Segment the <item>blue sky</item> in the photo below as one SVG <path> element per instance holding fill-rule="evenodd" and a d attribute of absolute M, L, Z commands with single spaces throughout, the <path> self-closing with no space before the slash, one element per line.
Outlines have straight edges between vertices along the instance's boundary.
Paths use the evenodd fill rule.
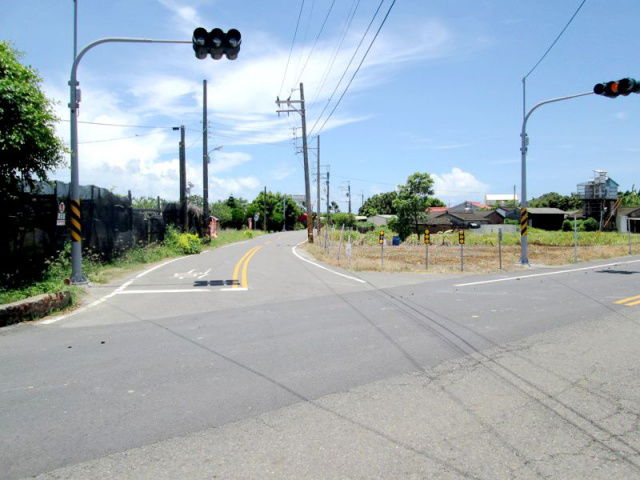
<path fill-rule="evenodd" d="M 209 148 L 224 146 L 210 155 L 210 200 L 225 198 L 231 193 L 251 200 L 264 188 L 289 194 L 304 194 L 304 175 L 299 114 L 277 116 L 275 97 L 299 99 L 298 84 L 304 82 L 310 147 L 314 147 L 319 133 L 322 172 L 330 165 L 332 198 L 346 211 L 346 186 L 351 185 L 353 211 L 372 194 L 390 191 L 416 171 L 431 173 L 435 181 L 435 195 L 451 205 L 464 200 L 483 201 L 485 193 L 521 193 L 520 135 L 523 113 L 522 78 L 532 69 L 574 13 L 583 0 L 397 0 L 374 45 L 340 104 L 328 119 L 393 0 L 384 0 L 367 36 L 365 32 L 381 0 L 335 0 L 305 0 L 295 41 L 294 36 L 302 0 L 192 0 L 78 0 L 78 48 L 103 37 L 118 37 L 189 40 L 195 27 L 237 29 L 242 33 L 242 47 L 237 60 L 196 60 L 190 45 L 103 44 L 86 53 L 77 72 L 82 94 L 79 121 L 119 125 L 79 124 L 80 184 L 113 188 L 115 192 L 178 199 L 178 133 L 170 127 L 186 125 L 188 177 L 196 194 L 202 190 L 202 81 L 208 80 Z M 640 156 L 640 95 L 610 99 L 594 95 L 541 107 L 529 119 L 528 199 L 552 191 L 567 195 L 593 176 L 593 170 L 604 170 L 625 190 L 640 186 L 638 163 Z M 590 91 L 596 82 L 640 75 L 640 51 L 637 32 L 640 4 L 637 0 L 588 0 L 548 56 L 527 79 L 527 108 L 546 99 Z M 39 70 L 47 96 L 58 101 L 59 135 L 69 142 L 68 84 L 73 55 L 73 0 L 3 0 L 0 35 L 25 53 L 24 62 Z M 52 178 L 69 181 L 69 170 L 61 169 Z M 310 150 L 310 168 L 316 170 L 316 150 Z"/>

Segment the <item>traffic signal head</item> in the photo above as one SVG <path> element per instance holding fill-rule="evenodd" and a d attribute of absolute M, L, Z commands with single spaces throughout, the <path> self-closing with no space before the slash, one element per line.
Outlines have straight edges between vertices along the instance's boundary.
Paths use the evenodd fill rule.
<path fill-rule="evenodd" d="M 617 81 L 612 81 L 603 83 L 599 83 L 595 85 L 593 90 L 595 94 L 605 96 L 611 98 L 615 98 L 621 95 L 626 96 L 632 93 L 640 93 L 640 81 L 630 78 L 624 78 Z"/>
<path fill-rule="evenodd" d="M 198 59 L 205 59 L 208 53 L 208 49 L 207 45 L 208 39 L 208 32 L 203 28 L 200 27 L 196 29 L 195 28 L 192 39 L 192 44 L 195 54 Z"/>
<path fill-rule="evenodd" d="M 602 95 L 611 98 L 615 98 L 619 96 L 618 87 L 618 82 L 611 81 L 609 82 L 596 84 L 593 89 L 594 93 L 598 95 Z"/>
<path fill-rule="evenodd" d="M 229 60 L 234 60 L 237 58 L 241 42 L 241 35 L 239 31 L 235 29 L 231 29 L 226 33 L 219 28 L 215 28 L 208 33 L 206 29 L 199 27 L 194 30 L 192 41 L 194 50 L 197 58 L 204 59 L 209 53 L 214 60 L 220 60 L 225 54 Z"/>
<path fill-rule="evenodd" d="M 632 93 L 640 93 L 640 81 L 633 78 L 625 78 L 618 81 L 618 90 L 619 94 L 626 96 Z"/>
<path fill-rule="evenodd" d="M 232 60 L 236 59 L 240 50 L 241 40 L 241 35 L 239 31 L 235 29 L 230 29 L 226 35 L 225 43 L 225 47 L 227 59 Z"/>

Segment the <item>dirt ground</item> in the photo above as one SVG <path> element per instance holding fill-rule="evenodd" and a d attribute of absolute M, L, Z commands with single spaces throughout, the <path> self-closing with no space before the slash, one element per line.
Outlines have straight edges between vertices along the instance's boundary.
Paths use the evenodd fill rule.
<path fill-rule="evenodd" d="M 373 271 L 431 273 L 495 273 L 503 271 L 518 271 L 524 268 L 519 262 L 521 253 L 520 246 L 502 246 L 500 253 L 498 246 L 464 245 L 461 259 L 461 245 L 430 245 L 427 252 L 426 245 L 419 246 L 415 245 L 384 246 L 384 261 L 381 262 L 381 246 L 359 245 L 352 245 L 350 259 L 347 258 L 346 246 L 343 244 L 338 257 L 338 243 L 328 249 L 316 244 L 305 244 L 305 248 L 316 258 L 326 263 L 355 271 Z M 531 266 L 556 266 L 575 264 L 574 247 L 563 247 L 528 245 L 528 257 Z M 577 248 L 577 262 L 622 257 L 629 255 L 629 246 L 591 246 Z M 640 252 L 632 251 L 635 255 Z"/>

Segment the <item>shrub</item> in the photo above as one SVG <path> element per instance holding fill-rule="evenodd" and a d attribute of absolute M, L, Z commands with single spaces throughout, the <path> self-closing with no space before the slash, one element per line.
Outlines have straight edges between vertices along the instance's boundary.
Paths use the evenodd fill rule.
<path fill-rule="evenodd" d="M 165 245 L 172 250 L 180 254 L 196 254 L 201 252 L 202 248 L 202 242 L 196 234 L 178 232 L 175 228 L 169 226 L 165 234 Z"/>
<path fill-rule="evenodd" d="M 598 225 L 597 221 L 593 218 L 588 218 L 583 222 L 582 227 L 583 231 L 595 231 L 598 229 Z"/>

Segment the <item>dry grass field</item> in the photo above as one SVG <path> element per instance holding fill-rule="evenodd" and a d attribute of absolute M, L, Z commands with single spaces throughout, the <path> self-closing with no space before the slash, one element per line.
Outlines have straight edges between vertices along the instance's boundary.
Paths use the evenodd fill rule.
<path fill-rule="evenodd" d="M 428 269 L 426 265 L 426 245 L 417 243 L 417 239 L 394 247 L 389 242 L 384 247 L 384 265 L 381 261 L 381 246 L 365 236 L 356 235 L 351 247 L 351 256 L 347 266 L 346 235 L 344 236 L 338 259 L 339 235 L 334 234 L 329 243 L 329 248 L 325 248 L 324 239 L 311 245 L 305 244 L 307 251 L 316 258 L 326 263 L 355 271 L 411 272 L 420 273 L 493 273 L 504 271 L 517 271 L 526 268 L 518 264 L 521 251 L 517 234 L 509 238 L 505 235 L 505 244 L 501 245 L 502 266 L 500 263 L 500 255 L 497 235 L 491 236 L 467 235 L 463 251 L 464 258 L 461 262 L 461 247 L 457 242 L 457 235 L 441 236 L 432 234 L 428 252 Z M 533 266 L 555 266 L 575 264 L 572 233 L 559 233 L 550 237 L 545 234 L 530 237 L 528 249 L 529 262 Z M 592 234 L 580 233 L 583 245 L 578 245 L 577 258 L 578 262 L 629 256 L 628 236 L 614 233 L 603 234 L 595 232 Z M 635 234 L 632 240 L 632 254 L 640 253 L 639 237 Z M 617 237 L 613 240 L 601 235 L 611 235 Z"/>

